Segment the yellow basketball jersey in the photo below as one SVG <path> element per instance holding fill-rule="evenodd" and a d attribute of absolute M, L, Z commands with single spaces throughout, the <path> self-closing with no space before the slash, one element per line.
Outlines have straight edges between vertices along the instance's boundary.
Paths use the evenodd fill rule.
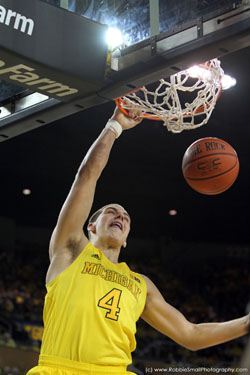
<path fill-rule="evenodd" d="M 44 308 L 44 332 L 40 355 L 59 357 L 76 361 L 101 365 L 122 365 L 126 366 L 131 363 L 131 352 L 135 350 L 136 344 L 135 336 L 136 330 L 136 322 L 139 318 L 144 308 L 147 291 L 145 280 L 138 274 L 130 270 L 126 263 L 114 264 L 98 249 L 89 243 L 71 265 L 53 280 L 46 285 L 47 291 Z"/>

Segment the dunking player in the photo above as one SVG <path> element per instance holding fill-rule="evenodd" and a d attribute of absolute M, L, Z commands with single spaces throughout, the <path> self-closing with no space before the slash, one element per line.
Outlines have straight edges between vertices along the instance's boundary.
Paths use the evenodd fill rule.
<path fill-rule="evenodd" d="M 49 254 L 51 261 L 46 278 L 47 292 L 44 309 L 44 333 L 39 361 L 39 365 L 29 371 L 27 375 L 53 375 L 88 374 L 123 375 L 128 374 L 126 367 L 131 361 L 131 353 L 135 348 L 136 321 L 141 317 L 153 327 L 183 346 L 193 351 L 228 341 L 248 333 L 249 327 L 249 316 L 222 323 L 192 324 L 177 310 L 166 302 L 157 288 L 148 277 L 135 273 L 124 263 L 118 263 L 120 248 L 126 246 L 126 241 L 130 228 L 130 216 L 120 204 L 109 204 L 100 209 L 90 218 L 88 226 L 89 240 L 84 234 L 82 229 L 91 209 L 97 181 L 108 160 L 113 143 L 122 132 L 139 124 L 142 120 L 132 113 L 129 118 L 116 108 L 115 112 L 100 135 L 88 151 L 79 169 L 72 187 L 60 213 L 56 227 L 51 238 Z"/>

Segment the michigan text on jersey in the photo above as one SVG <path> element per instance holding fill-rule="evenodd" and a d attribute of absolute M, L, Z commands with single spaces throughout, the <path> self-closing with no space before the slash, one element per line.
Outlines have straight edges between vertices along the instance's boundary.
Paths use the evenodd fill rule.
<path fill-rule="evenodd" d="M 84 267 L 81 273 L 85 274 L 87 273 L 88 274 L 102 277 L 105 280 L 113 282 L 125 287 L 133 294 L 136 299 L 137 301 L 141 293 L 141 289 L 139 288 L 134 280 L 132 280 L 126 276 L 119 273 L 113 270 L 107 269 L 100 264 L 100 263 L 89 262 L 85 261 Z"/>

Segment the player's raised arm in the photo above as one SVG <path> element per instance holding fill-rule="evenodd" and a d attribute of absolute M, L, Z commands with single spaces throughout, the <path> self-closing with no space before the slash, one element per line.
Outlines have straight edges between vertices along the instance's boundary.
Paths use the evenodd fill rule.
<path fill-rule="evenodd" d="M 126 116 L 117 108 L 116 108 L 112 117 L 97 139 L 90 148 L 83 160 L 79 168 L 70 191 L 59 215 L 57 223 L 51 238 L 50 247 L 50 260 L 55 253 L 70 250 L 71 246 L 76 250 L 86 244 L 87 240 L 83 232 L 83 226 L 90 212 L 93 201 L 96 184 L 108 160 L 112 146 L 116 138 L 120 135 L 123 130 L 129 129 L 140 123 L 142 119 L 138 117 L 138 113 L 134 112 L 129 113 L 130 117 Z"/>
<path fill-rule="evenodd" d="M 250 324 L 249 315 L 229 321 L 220 323 L 211 323 L 193 324 L 186 319 L 181 312 L 177 310 L 166 302 L 159 291 L 153 283 L 148 277 L 143 276 L 146 282 L 148 291 L 145 308 L 141 317 L 154 328 L 172 339 L 179 344 L 191 350 L 197 350 L 202 349 L 229 341 L 249 333 Z"/>

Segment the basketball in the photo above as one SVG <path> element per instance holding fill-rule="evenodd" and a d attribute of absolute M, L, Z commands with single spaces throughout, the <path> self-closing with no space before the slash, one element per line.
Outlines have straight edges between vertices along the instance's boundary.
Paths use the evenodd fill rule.
<path fill-rule="evenodd" d="M 184 177 L 189 185 L 195 190 L 200 193 L 208 195 L 215 195 L 223 192 L 230 188 L 237 178 L 239 170 L 239 162 L 237 154 L 233 147 L 225 141 L 217 138 L 207 137 L 198 140 L 191 144 L 186 151 L 183 157 L 182 164 L 182 169 Z"/>

